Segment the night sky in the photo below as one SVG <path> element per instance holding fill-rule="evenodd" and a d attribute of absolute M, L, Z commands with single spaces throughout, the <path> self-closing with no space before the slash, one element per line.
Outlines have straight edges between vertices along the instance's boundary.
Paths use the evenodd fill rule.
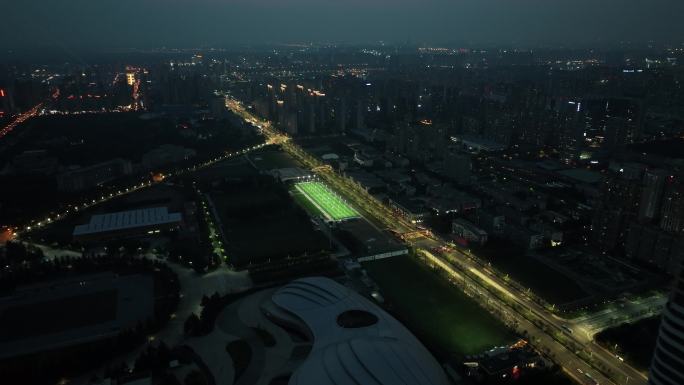
<path fill-rule="evenodd" d="M 607 45 L 626 40 L 638 41 L 681 42 L 684 38 L 684 1 L 680 0 L 119 0 L 1 0 L 0 46 L 29 48 L 42 46 L 167 47 L 201 47 L 243 44 L 302 42 L 343 42 L 354 43 L 379 41 L 435 44 L 448 43 L 510 45 Z"/>

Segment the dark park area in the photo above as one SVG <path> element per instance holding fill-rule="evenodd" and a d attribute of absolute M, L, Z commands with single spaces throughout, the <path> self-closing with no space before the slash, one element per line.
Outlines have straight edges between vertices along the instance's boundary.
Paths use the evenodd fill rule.
<path fill-rule="evenodd" d="M 0 342 L 15 339 L 21 339 L 26 337 L 52 333 L 96 324 L 112 320 L 116 317 L 117 309 L 117 290 L 109 290 L 100 292 L 85 294 L 57 300 L 45 301 L 24 305 L 11 306 L 0 310 Z"/>
<path fill-rule="evenodd" d="M 323 234 L 315 229 L 307 213 L 292 200 L 286 187 L 269 176 L 256 176 L 237 182 L 227 182 L 216 188 L 210 195 L 220 217 L 222 227 L 227 239 L 227 251 L 232 265 L 239 267 L 243 267 L 268 261 L 277 261 L 288 258 L 300 257 L 307 254 L 317 254 L 330 248 L 329 243 Z"/>
<path fill-rule="evenodd" d="M 656 342 L 661 321 L 661 316 L 641 320 L 631 324 L 623 324 L 603 331 L 596 335 L 595 340 L 606 349 L 624 358 L 626 361 L 643 370 L 647 370 L 650 365 L 656 346 Z"/>

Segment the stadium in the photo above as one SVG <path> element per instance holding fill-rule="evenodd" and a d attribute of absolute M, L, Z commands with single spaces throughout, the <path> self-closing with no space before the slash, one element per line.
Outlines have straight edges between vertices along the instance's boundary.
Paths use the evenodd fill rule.
<path fill-rule="evenodd" d="M 359 217 L 359 213 L 349 205 L 339 196 L 328 188 L 324 183 L 314 180 L 299 182 L 294 185 L 296 191 L 300 193 L 321 215 L 325 217 L 327 221 L 339 222 Z"/>

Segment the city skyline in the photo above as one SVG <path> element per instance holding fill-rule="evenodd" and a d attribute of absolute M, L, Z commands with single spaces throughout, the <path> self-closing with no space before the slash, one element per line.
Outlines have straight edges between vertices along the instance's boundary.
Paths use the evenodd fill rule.
<path fill-rule="evenodd" d="M 89 2 L 82 0 L 55 3 L 41 0 L 7 3 L 3 12 L 9 16 L 0 27 L 0 34 L 10 37 L 0 43 L 1 48 L 22 49 L 53 47 L 69 50 L 109 47 L 115 48 L 180 47 L 220 47 L 249 44 L 311 42 L 365 43 L 383 41 L 391 43 L 523 46 L 601 47 L 622 44 L 627 41 L 679 44 L 684 40 L 684 27 L 676 17 L 684 12 L 684 3 L 670 0 L 656 0 L 645 5 L 633 0 L 555 2 L 535 0 L 510 1 L 500 0 L 450 2 L 445 0 L 414 1 L 406 0 L 347 1 L 343 2 L 300 0 L 281 2 L 271 0 L 245 1 L 202 0 L 198 1 L 177 0 L 163 2 L 158 0 Z"/>
<path fill-rule="evenodd" d="M 684 385 L 684 43 L 684 3 L 672 1 L 428 0 L 177 0 L 65 1 L 30 0 L 1 5 L 0 72 L 0 378 L 12 385 L 397 385 Z"/>

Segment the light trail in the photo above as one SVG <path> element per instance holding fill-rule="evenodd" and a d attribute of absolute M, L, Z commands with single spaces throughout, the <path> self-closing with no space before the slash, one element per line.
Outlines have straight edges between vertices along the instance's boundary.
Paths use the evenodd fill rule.
<path fill-rule="evenodd" d="M 507 289 L 502 286 L 493 280 L 489 277 L 478 270 L 470 266 L 469 271 L 474 274 L 483 281 L 495 289 L 499 291 L 510 298 L 516 300 L 519 298 L 516 296 Z"/>
<path fill-rule="evenodd" d="M 0 138 L 2 138 L 11 132 L 19 125 L 23 123 L 29 119 L 37 115 L 39 111 L 42 107 L 44 103 L 40 103 L 29 110 L 21 114 L 13 121 L 0 130 Z"/>

